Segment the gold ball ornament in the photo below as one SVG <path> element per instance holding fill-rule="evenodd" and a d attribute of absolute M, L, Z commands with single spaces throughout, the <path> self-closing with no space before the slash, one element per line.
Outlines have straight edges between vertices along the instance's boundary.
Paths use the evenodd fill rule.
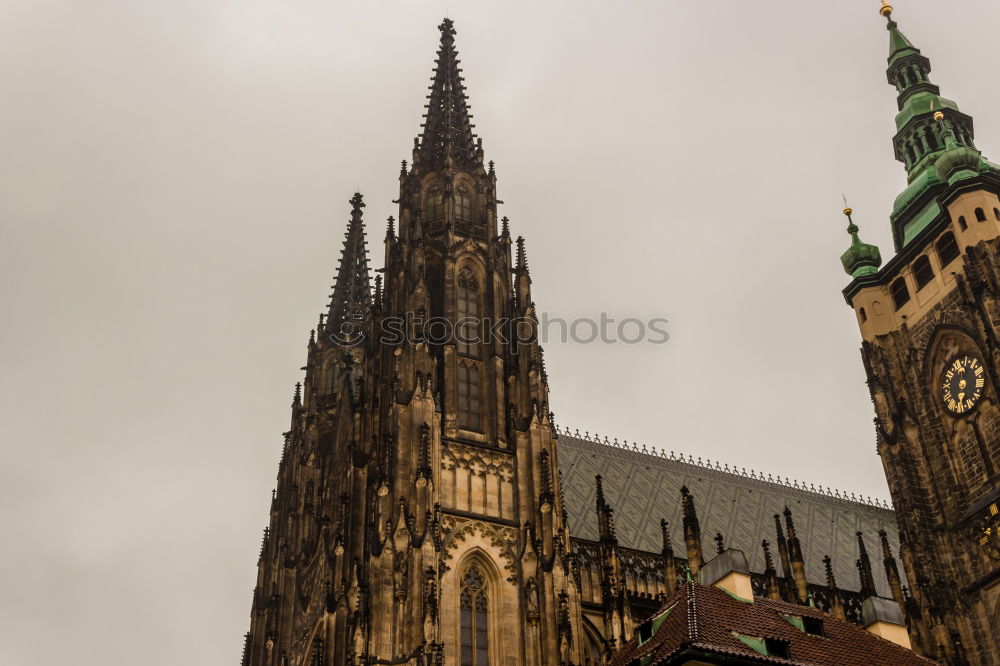
<path fill-rule="evenodd" d="M 940 111 L 936 111 L 933 116 L 933 119 L 938 122 L 940 122 L 945 118 L 944 114 Z"/>
<path fill-rule="evenodd" d="M 889 18 L 893 12 L 893 8 L 886 0 L 882 0 L 882 5 L 879 10 L 880 15 L 884 17 Z"/>

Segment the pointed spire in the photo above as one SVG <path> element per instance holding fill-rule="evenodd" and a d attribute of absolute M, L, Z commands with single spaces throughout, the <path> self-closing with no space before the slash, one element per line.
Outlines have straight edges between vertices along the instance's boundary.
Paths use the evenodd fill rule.
<path fill-rule="evenodd" d="M 859 592 L 862 598 L 876 596 L 876 591 L 873 576 L 871 564 L 863 537 L 863 533 L 857 530 L 856 535 L 858 543 L 859 553 L 859 557 L 856 564 L 859 572 L 860 584 L 860 588 Z"/>
<path fill-rule="evenodd" d="M 327 328 L 332 338 L 341 345 L 362 332 L 362 327 L 369 317 L 371 302 L 370 279 L 368 265 L 366 240 L 362 212 L 365 206 L 361 193 L 355 193 L 351 200 L 352 211 L 329 310 Z"/>
<path fill-rule="evenodd" d="M 770 550 L 770 546 L 768 540 L 762 540 L 762 545 L 765 561 L 765 568 L 764 572 L 765 582 L 765 593 L 768 598 L 774 600 L 780 600 L 780 591 L 777 578 L 777 574 L 775 570 L 772 556 Z"/>
<path fill-rule="evenodd" d="M 974 145 L 973 119 L 960 111 L 956 102 L 940 97 L 940 88 L 930 81 L 931 63 L 902 33 L 892 16 L 893 8 L 884 1 L 879 13 L 887 20 L 886 27 L 890 36 L 887 76 L 888 82 L 896 88 L 898 111 L 894 143 L 896 159 L 905 165 L 912 191 L 896 200 L 897 204 L 913 202 L 922 190 L 931 185 L 935 174 L 938 181 L 947 182 L 953 171 L 965 169 L 975 173 L 979 170 L 981 155 Z M 935 117 L 946 120 L 953 128 L 956 145 L 949 147 L 942 133 L 943 127 L 934 127 Z M 894 239 L 899 250 L 904 240 L 900 229 L 894 229 Z M 946 164 L 938 165 L 941 155 L 958 150 Z M 893 213 L 894 223 L 902 211 L 897 208 Z M 917 179 L 930 169 L 928 177 Z"/>
<path fill-rule="evenodd" d="M 853 208 L 846 206 L 846 198 L 843 213 L 848 219 L 847 233 L 851 236 L 851 246 L 841 255 L 841 261 L 845 271 L 854 278 L 876 273 L 882 262 L 878 246 L 863 243 L 858 235 L 859 229 L 852 219 Z"/>
<path fill-rule="evenodd" d="M 827 601 L 829 608 L 829 613 L 838 619 L 843 620 L 847 619 L 840 593 L 837 586 L 832 566 L 832 561 L 829 555 L 825 555 L 823 560 L 825 571 L 827 591 Z"/>
<path fill-rule="evenodd" d="M 516 264 L 515 271 L 519 274 L 528 274 L 528 266 L 527 262 L 524 237 L 518 236 L 516 240 Z"/>
<path fill-rule="evenodd" d="M 301 393 L 302 385 L 299 381 L 295 385 L 295 389 L 293 397 L 293 401 L 292 406 L 296 407 L 301 405 Z"/>
<path fill-rule="evenodd" d="M 800 543 L 793 522 L 791 510 L 786 506 L 784 509 L 784 514 L 788 536 L 787 544 L 790 564 L 799 602 L 805 604 L 808 598 L 808 585 L 805 570 L 805 565 Z"/>
<path fill-rule="evenodd" d="M 776 541 L 783 570 L 783 576 L 787 579 L 791 578 L 792 573 L 787 542 L 782 528 L 780 515 L 776 513 L 773 515 L 776 531 Z"/>
<path fill-rule="evenodd" d="M 451 165 L 460 168 L 469 168 L 475 164 L 477 147 L 460 67 L 455 46 L 455 29 L 451 20 L 446 17 L 439 26 L 441 37 L 423 127 L 423 131 L 414 154 L 419 161 L 415 165 L 425 170 Z"/>
<path fill-rule="evenodd" d="M 686 486 L 681 486 L 683 523 L 689 566 L 692 573 L 696 574 L 704 563 L 702 548 L 700 526 L 698 519 L 693 497 Z"/>
<path fill-rule="evenodd" d="M 900 606 L 900 608 L 905 610 L 905 597 L 902 590 L 901 580 L 896 561 L 892 553 L 887 533 L 884 529 L 880 529 L 879 534 L 883 557 L 883 562 L 887 579 L 894 599 Z"/>

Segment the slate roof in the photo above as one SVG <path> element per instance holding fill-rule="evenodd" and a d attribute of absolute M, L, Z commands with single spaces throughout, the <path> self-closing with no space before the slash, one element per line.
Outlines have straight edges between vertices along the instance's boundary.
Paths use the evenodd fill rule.
<path fill-rule="evenodd" d="M 860 587 L 857 567 L 858 549 L 856 531 L 862 531 L 873 566 L 876 588 L 880 596 L 892 597 L 884 573 L 878 529 L 886 529 L 894 555 L 899 555 L 898 530 L 893 510 L 694 464 L 634 451 L 561 433 L 558 440 L 558 459 L 571 536 L 595 541 L 599 538 L 595 510 L 595 475 L 601 474 L 606 498 L 613 509 L 619 545 L 658 554 L 662 551 L 661 518 L 669 521 L 675 555 L 682 556 L 686 551 L 682 536 L 680 488 L 686 484 L 694 498 L 703 537 L 703 549 L 707 560 L 715 551 L 714 536 L 721 531 L 727 547 L 744 551 L 752 571 L 762 573 L 765 564 L 760 541 L 769 540 L 779 577 L 782 573 L 775 542 L 774 513 L 781 513 L 786 505 L 792 510 L 794 522 L 802 547 L 809 583 L 825 585 L 824 555 L 830 555 L 838 588 L 857 591 Z"/>
<path fill-rule="evenodd" d="M 751 603 L 740 601 L 721 589 L 689 582 L 685 584 L 653 615 L 654 621 L 663 612 L 669 611 L 650 639 L 638 646 L 638 633 L 611 659 L 610 666 L 623 666 L 643 657 L 652 657 L 641 662 L 649 666 L 665 665 L 686 652 L 699 652 L 731 658 L 736 664 L 745 662 L 796 665 L 802 664 L 838 666 L 929 666 L 936 663 L 850 623 L 838 620 L 816 609 L 758 597 Z M 733 632 L 749 637 L 778 639 L 788 642 L 788 658 L 764 656 L 737 638 Z M 790 616 L 812 617 L 822 620 L 823 637 L 807 634 L 783 618 L 783 614 Z"/>

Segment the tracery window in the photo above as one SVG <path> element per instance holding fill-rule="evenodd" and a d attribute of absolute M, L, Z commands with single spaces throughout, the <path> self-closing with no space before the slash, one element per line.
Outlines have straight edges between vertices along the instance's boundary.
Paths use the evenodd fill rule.
<path fill-rule="evenodd" d="M 444 215 L 444 204 L 442 190 L 435 188 L 428 192 L 426 200 L 425 211 L 427 221 L 435 221 L 443 219 Z"/>
<path fill-rule="evenodd" d="M 461 666 L 489 666 L 488 632 L 488 600 L 486 588 L 486 579 L 478 565 L 473 564 L 468 567 L 462 579 L 460 603 L 460 631 Z"/>
<path fill-rule="evenodd" d="M 457 189 L 456 195 L 454 200 L 455 204 L 455 219 L 459 221 L 463 221 L 467 222 L 471 220 L 472 206 L 472 200 L 469 192 L 464 185 L 460 185 Z"/>
<path fill-rule="evenodd" d="M 479 430 L 481 426 L 481 392 L 480 371 L 476 362 L 461 360 L 458 365 L 458 373 L 457 402 L 459 427 L 471 430 Z"/>
<path fill-rule="evenodd" d="M 331 360 L 325 367 L 324 376 L 324 393 L 329 394 L 336 392 L 338 375 L 338 369 L 334 361 Z"/>
<path fill-rule="evenodd" d="M 466 268 L 459 273 L 457 284 L 457 317 L 458 329 L 456 333 L 457 350 L 461 355 L 478 356 L 478 337 L 480 314 L 478 281 L 472 271 Z"/>

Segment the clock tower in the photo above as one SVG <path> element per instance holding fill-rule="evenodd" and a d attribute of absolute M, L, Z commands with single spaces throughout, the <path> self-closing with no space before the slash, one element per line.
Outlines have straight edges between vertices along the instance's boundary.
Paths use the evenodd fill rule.
<path fill-rule="evenodd" d="M 925 654 L 949 664 L 1000 664 L 1000 646 L 995 639 L 1000 612 L 1000 391 L 1000 166 L 985 159 L 974 142 L 973 121 L 930 80 L 930 61 L 900 32 L 889 5 L 882 4 L 890 39 L 887 78 L 899 93 L 894 142 L 895 157 L 906 166 L 908 185 L 895 201 L 890 217 L 895 253 L 883 266 L 879 249 L 860 240 L 851 209 L 845 207 L 851 243 L 841 262 L 852 279 L 843 294 L 856 314 L 863 340 L 862 355 L 876 414 L 877 443 L 898 517 L 902 557 L 910 587 L 905 599 L 907 621 L 915 646 Z"/>

